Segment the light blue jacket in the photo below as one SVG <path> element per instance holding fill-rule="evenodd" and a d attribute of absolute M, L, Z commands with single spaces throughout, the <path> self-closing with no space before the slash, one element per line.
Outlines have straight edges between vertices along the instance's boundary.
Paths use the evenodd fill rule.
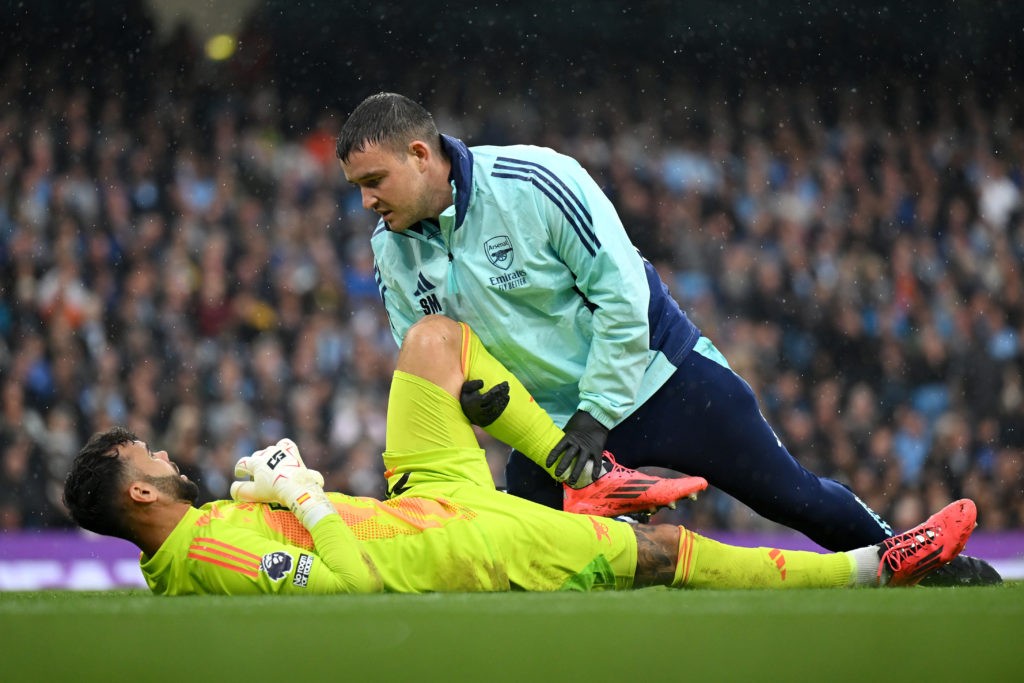
<path fill-rule="evenodd" d="M 679 308 L 652 267 L 633 247 L 609 199 L 577 161 L 546 148 L 526 146 L 483 146 L 468 148 L 458 139 L 442 136 L 442 144 L 451 161 L 455 203 L 436 222 L 424 221 L 402 233 L 391 232 L 382 220 L 371 238 L 378 284 L 396 341 L 400 344 L 410 325 L 427 314 L 440 313 L 469 324 L 489 351 L 511 370 L 560 426 L 580 407 L 610 428 L 618 424 L 662 386 L 701 335 Z"/>

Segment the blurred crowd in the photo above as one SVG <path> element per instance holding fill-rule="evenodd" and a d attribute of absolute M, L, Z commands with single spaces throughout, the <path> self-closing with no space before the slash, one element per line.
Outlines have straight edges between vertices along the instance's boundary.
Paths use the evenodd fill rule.
<path fill-rule="evenodd" d="M 1024 94 L 986 91 L 951 78 L 919 82 L 897 78 L 829 89 L 755 81 L 694 83 L 683 74 L 645 68 L 569 93 L 554 79 L 536 83 L 528 72 L 467 65 L 457 87 L 421 67 L 327 105 L 275 88 L 258 59 L 208 62 L 188 31 L 180 31 L 134 64 L 70 65 L 58 52 L 42 62 L 13 57 L 0 69 L 0 199 L 0 529 L 69 526 L 59 500 L 68 463 L 90 434 L 114 424 L 126 425 L 155 448 L 166 449 L 208 500 L 226 497 L 236 459 L 288 435 L 297 442 L 308 464 L 324 472 L 328 486 L 361 495 L 383 495 L 382 452 L 389 381 L 397 353 L 374 282 L 368 236 L 375 222 L 337 168 L 333 141 L 345 114 L 364 96 L 382 88 L 410 94 L 434 112 L 440 129 L 474 144 L 543 144 L 580 159 L 612 198 L 630 235 L 696 323 L 752 385 L 779 437 L 805 466 L 847 484 L 895 526 L 908 527 L 956 496 L 973 497 L 986 530 L 1024 527 L 1024 203 Z M 714 491 L 670 515 L 704 530 L 771 527 L 726 496 Z M 496 480 L 501 483 L 506 447 L 483 438 Z"/>

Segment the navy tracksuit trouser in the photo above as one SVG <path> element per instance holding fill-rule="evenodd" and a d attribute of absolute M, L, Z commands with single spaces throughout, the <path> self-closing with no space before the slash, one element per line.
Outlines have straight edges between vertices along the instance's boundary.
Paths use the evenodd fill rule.
<path fill-rule="evenodd" d="M 875 544 L 892 534 L 891 528 L 847 487 L 831 479 L 817 476 L 800 465 L 784 446 L 761 413 L 751 387 L 732 370 L 697 352 L 690 353 L 667 383 L 628 418 L 610 431 L 606 448 L 614 454 L 618 462 L 628 467 L 656 466 L 706 478 L 711 485 L 741 501 L 763 517 L 800 531 L 827 550 L 840 551 Z M 505 469 L 508 492 L 559 509 L 562 505 L 562 488 L 544 470 L 514 450 Z"/>

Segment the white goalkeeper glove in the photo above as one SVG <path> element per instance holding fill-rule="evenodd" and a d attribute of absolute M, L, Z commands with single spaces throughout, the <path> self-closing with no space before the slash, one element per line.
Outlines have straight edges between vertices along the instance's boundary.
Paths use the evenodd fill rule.
<path fill-rule="evenodd" d="M 279 440 L 275 445 L 242 458 L 236 464 L 235 477 L 246 477 L 251 480 L 233 482 L 230 489 L 231 498 L 241 502 L 274 502 L 287 506 L 307 529 L 311 529 L 316 523 L 335 510 L 323 490 L 324 479 L 319 472 L 307 468 L 303 462 L 298 448 L 294 442 L 287 438 Z"/>

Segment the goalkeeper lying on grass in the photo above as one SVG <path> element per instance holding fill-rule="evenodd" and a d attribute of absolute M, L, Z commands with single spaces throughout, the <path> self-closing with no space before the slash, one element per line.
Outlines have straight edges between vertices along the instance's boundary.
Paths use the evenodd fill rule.
<path fill-rule="evenodd" d="M 95 435 L 77 456 L 65 486 L 65 501 L 75 520 L 86 529 L 127 539 L 142 549 L 141 568 L 151 589 L 158 594 L 356 593 L 389 592 L 626 589 L 657 585 L 700 588 L 809 587 L 913 585 L 926 573 L 958 555 L 975 525 L 975 505 L 969 500 L 956 501 L 916 528 L 876 546 L 835 554 L 728 546 L 673 525 L 633 525 L 602 517 L 558 511 L 497 491 L 466 413 L 491 434 L 543 462 L 562 442 L 562 433 L 509 373 L 488 354 L 468 327 L 441 316 L 429 316 L 410 329 L 400 354 L 390 394 L 385 460 L 390 497 L 387 501 L 323 492 L 321 475 L 305 467 L 295 444 L 287 439 L 239 461 L 236 473 L 247 478 L 231 486 L 233 501 L 217 501 L 195 509 L 197 486 L 180 474 L 165 451 L 156 452 L 120 427 Z M 707 485 L 701 478 L 676 479 L 680 492 L 695 492 Z M 466 378 L 481 379 L 491 390 L 480 394 Z"/>

